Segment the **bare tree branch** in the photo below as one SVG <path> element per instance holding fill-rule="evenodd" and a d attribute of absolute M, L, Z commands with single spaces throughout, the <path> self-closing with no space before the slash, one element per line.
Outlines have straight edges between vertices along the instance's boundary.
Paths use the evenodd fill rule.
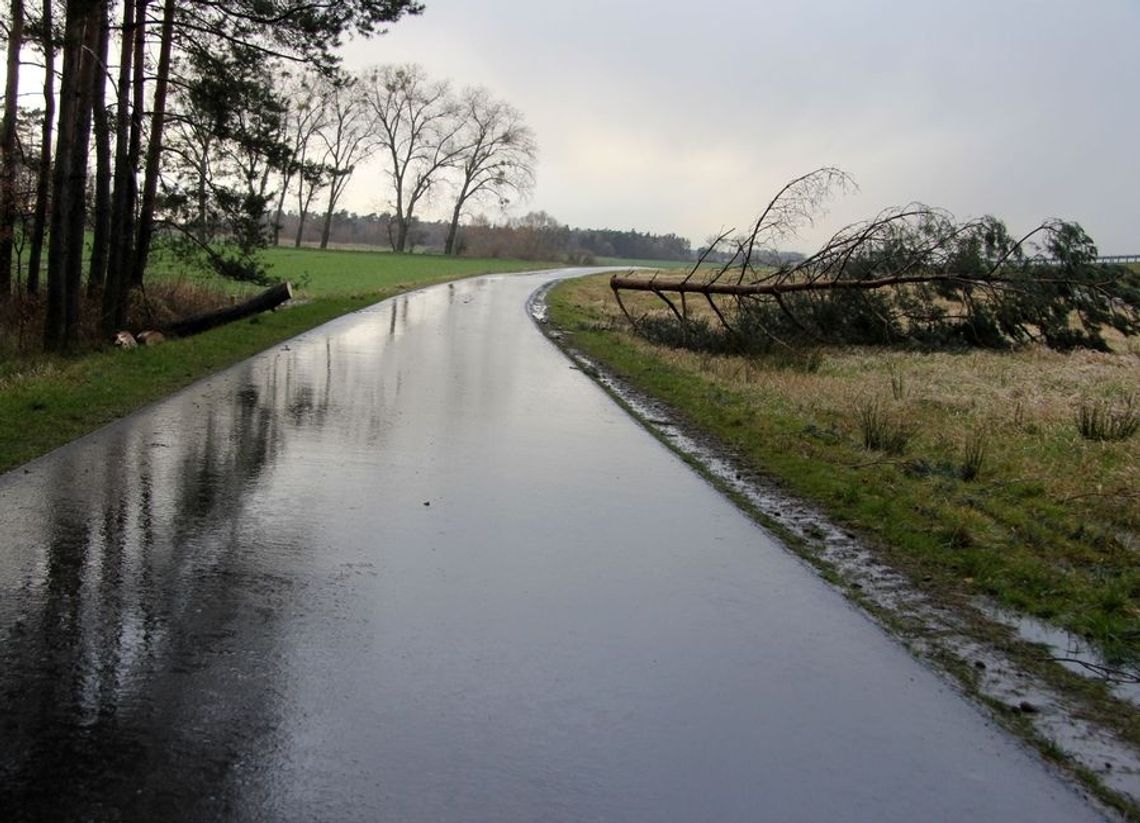
<path fill-rule="evenodd" d="M 733 239 L 718 268 L 710 271 L 704 264 L 729 233 L 720 234 L 688 273 L 678 278 L 620 272 L 610 279 L 613 292 L 648 291 L 664 302 L 680 323 L 691 323 L 687 311 L 679 314 L 668 296 L 703 295 L 719 325 L 735 337 L 740 327 L 714 299 L 726 296 L 735 302 L 735 315 L 749 317 L 746 326 L 771 342 L 799 338 L 820 342 L 888 343 L 909 340 L 930 344 L 1004 346 L 1037 340 L 1057 348 L 1108 346 L 1100 332 L 1107 326 L 1127 335 L 1140 332 L 1140 278 L 1126 268 L 1097 264 L 1096 246 L 1077 224 L 1048 219 L 1020 237 L 1012 237 L 1000 221 L 990 216 L 958 223 L 947 211 L 916 203 L 883 211 L 871 219 L 842 228 L 813 253 L 797 261 L 765 266 L 760 261 L 781 261 L 775 244 L 809 223 L 830 193 L 854 186 L 847 175 L 835 168 L 821 168 L 788 182 L 767 205 L 746 235 Z"/>

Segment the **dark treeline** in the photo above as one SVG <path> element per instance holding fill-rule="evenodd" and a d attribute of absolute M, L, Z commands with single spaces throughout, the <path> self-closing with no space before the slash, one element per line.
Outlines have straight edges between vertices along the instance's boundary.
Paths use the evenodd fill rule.
<path fill-rule="evenodd" d="M 635 230 L 591 229 L 571 229 L 571 246 L 576 249 L 583 250 L 600 257 L 614 257 L 626 259 L 671 260 L 686 261 L 693 257 L 689 240 L 674 234 L 657 235 Z"/>
<path fill-rule="evenodd" d="M 241 255 L 261 241 L 271 175 L 282 175 L 289 161 L 282 134 L 279 78 L 288 66 L 304 67 L 334 81 L 340 74 L 336 52 L 344 36 L 378 34 L 384 25 L 423 8 L 417 0 L 348 0 L 338 3 L 298 3 L 293 0 L 191 0 L 45 0 L 33 3 L 11 0 L 2 21 L 6 36 L 6 76 L 0 136 L 0 304 L 18 294 L 43 304 L 43 346 L 50 351 L 76 348 L 82 323 L 99 325 L 106 334 L 123 324 L 131 294 L 142 286 L 155 237 L 181 233 L 190 244 L 201 239 L 178 215 L 194 213 L 187 192 L 204 195 L 234 214 L 226 231 Z M 179 186 L 174 166 L 195 167 L 183 127 L 190 120 L 204 158 L 228 157 L 225 187 Z M 43 68 L 43 87 L 21 85 L 21 66 L 31 64 Z M 222 273 L 232 261 L 208 246 L 201 249 Z M 42 104 L 32 111 L 17 104 L 29 97 Z M 193 182 L 202 182 L 203 175 L 183 174 Z"/>
<path fill-rule="evenodd" d="M 764 266 L 778 266 L 801 261 L 806 257 L 803 253 L 791 251 L 782 251 L 770 249 L 758 249 L 753 251 L 752 262 L 757 265 Z M 736 256 L 735 252 L 705 247 L 699 247 L 694 255 L 711 264 L 722 264 L 731 262 Z"/>
<path fill-rule="evenodd" d="M 494 223 L 482 215 L 459 227 L 454 250 L 466 256 L 554 260 L 588 264 L 598 258 L 612 258 L 689 261 L 694 256 L 688 239 L 672 234 L 659 235 L 635 230 L 584 229 L 565 226 L 544 212 L 532 212 L 522 217 Z M 399 225 L 394 216 L 386 213 L 361 215 L 342 210 L 332 215 L 326 239 L 334 245 L 392 247 Z M 427 221 L 414 219 L 407 233 L 406 251 L 444 252 L 452 226 L 449 221 Z M 318 245 L 325 239 L 323 226 L 314 221 L 307 221 L 300 235 L 303 244 Z M 300 221 L 296 213 L 285 212 L 280 217 L 280 237 L 296 239 Z"/>

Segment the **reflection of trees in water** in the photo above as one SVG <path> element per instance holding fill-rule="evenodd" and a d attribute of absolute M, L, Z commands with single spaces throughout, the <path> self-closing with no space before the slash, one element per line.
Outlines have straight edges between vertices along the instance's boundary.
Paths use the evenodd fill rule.
<path fill-rule="evenodd" d="M 257 766 L 247 758 L 262 748 L 271 748 L 278 708 L 272 694 L 280 658 L 282 606 L 298 594 L 287 574 L 277 572 L 249 536 L 268 524 L 248 507 L 293 436 L 324 426 L 336 399 L 332 349 L 324 367 L 296 374 L 291 360 L 248 369 L 247 381 L 231 399 L 201 412 L 186 398 L 162 435 L 168 443 L 152 442 L 145 423 L 109 434 L 96 448 L 62 453 L 42 469 L 54 473 L 45 498 L 32 506 L 45 523 L 37 545 L 22 547 L 43 559 L 26 579 L 0 585 L 0 596 L 18 599 L 15 622 L 2 628 L 0 691 L 5 706 L 0 733 L 0 807 L 20 818 L 210 817 L 227 810 L 224 785 Z M 171 793 L 170 787 L 208 785 L 190 802 Z"/>

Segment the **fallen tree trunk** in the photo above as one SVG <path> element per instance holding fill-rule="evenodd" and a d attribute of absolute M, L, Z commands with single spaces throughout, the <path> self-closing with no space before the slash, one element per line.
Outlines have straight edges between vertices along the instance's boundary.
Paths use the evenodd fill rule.
<path fill-rule="evenodd" d="M 207 312 L 176 321 L 162 328 L 161 331 L 168 336 L 184 337 L 194 335 L 243 318 L 273 309 L 293 297 L 291 283 L 285 282 L 274 286 L 269 289 L 242 303 L 211 312 Z"/>
<path fill-rule="evenodd" d="M 1108 328 L 1126 337 L 1140 333 L 1140 278 L 1127 267 L 1099 264 L 1096 245 L 1078 224 L 1049 219 L 1020 238 L 1010 234 L 1002 222 L 991 216 L 960 222 L 944 211 L 917 204 L 885 210 L 871 219 L 842 228 L 812 255 L 791 260 L 780 254 L 776 243 L 807 222 L 826 191 L 848 180 L 835 169 L 821 169 L 792 181 L 770 202 L 748 234 L 736 237 L 716 268 L 705 264 L 730 233 L 717 236 L 685 276 L 616 273 L 609 282 L 617 303 L 636 330 L 655 335 L 662 327 L 651 314 L 634 318 L 622 297 L 631 291 L 653 294 L 685 329 L 682 339 L 737 349 L 792 342 L 881 345 L 907 342 L 932 347 L 980 346 L 1002 348 L 1036 342 L 1061 350 L 1083 347 L 1106 351 L 1111 347 L 1102 332 Z M 708 304 L 708 310 L 733 339 L 731 346 L 699 328 L 709 326 L 704 314 L 691 315 L 688 298 L 695 295 Z"/>
<path fill-rule="evenodd" d="M 621 290 L 725 295 L 745 297 L 754 296 L 771 296 L 809 291 L 836 290 L 872 290 L 886 287 L 913 284 L 930 284 L 942 282 L 956 284 L 970 284 L 974 282 L 959 275 L 939 274 L 932 273 L 927 275 L 899 276 L 860 280 L 842 280 L 758 283 L 705 282 L 686 279 L 657 279 L 653 277 L 640 277 L 634 274 L 616 274 L 611 277 L 610 286 L 615 292 Z M 979 285 L 988 285 L 983 281 L 979 281 Z"/>

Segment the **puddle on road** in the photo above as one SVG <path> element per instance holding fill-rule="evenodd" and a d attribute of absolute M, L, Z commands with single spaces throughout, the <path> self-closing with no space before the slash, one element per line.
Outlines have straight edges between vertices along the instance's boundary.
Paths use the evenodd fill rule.
<path fill-rule="evenodd" d="M 980 697 L 996 701 L 1029 720 L 1037 733 L 1063 750 L 1075 763 L 1097 775 L 1105 786 L 1140 804 L 1140 753 L 1108 729 L 1079 717 L 1080 709 L 1067 698 L 1034 678 L 1003 651 L 970 637 L 966 620 L 955 611 L 932 601 L 898 572 L 880 563 L 855 535 L 831 523 L 821 511 L 786 494 L 770 480 L 741 469 L 715 442 L 690 434 L 673 418 L 671 408 L 642 394 L 599 367 L 595 362 L 564 344 L 561 333 L 547 326 L 546 287 L 533 294 L 527 308 L 537 325 L 568 355 L 580 370 L 593 378 L 659 439 L 750 508 L 800 541 L 802 555 L 837 574 L 846 596 L 874 609 L 868 614 L 918 656 L 959 685 L 952 672 L 942 662 L 947 656 L 972 668 L 977 675 L 974 687 Z M 1116 677 L 1108 676 L 1112 669 L 1080 639 L 1044 623 L 975 604 L 981 614 L 1011 629 L 1021 640 L 1042 645 L 1070 671 L 1106 683 L 1118 698 L 1140 706 L 1140 686 L 1127 671 Z"/>

